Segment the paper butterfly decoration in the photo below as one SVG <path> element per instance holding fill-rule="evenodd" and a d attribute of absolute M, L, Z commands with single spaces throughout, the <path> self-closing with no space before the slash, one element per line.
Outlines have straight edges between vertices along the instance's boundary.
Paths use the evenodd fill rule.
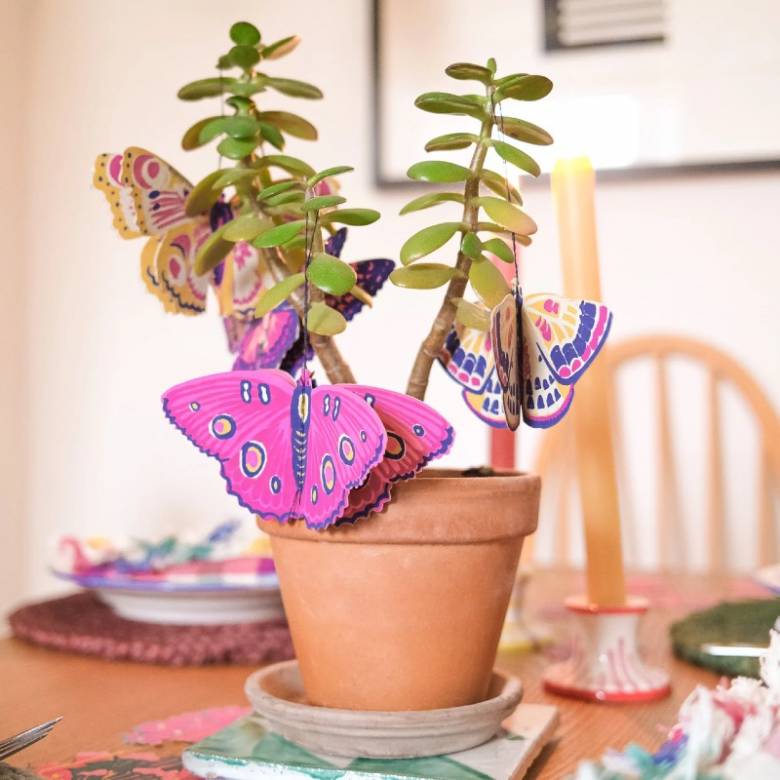
<path fill-rule="evenodd" d="M 218 227 L 234 217 L 229 203 L 220 200 L 207 212 L 191 218 L 185 214 L 185 202 L 193 187 L 180 173 L 154 154 L 137 147 L 130 147 L 122 154 L 102 154 L 96 159 L 93 184 L 105 194 L 111 208 L 114 226 L 123 238 L 149 237 L 141 254 L 141 275 L 148 290 L 158 298 L 167 312 L 195 315 L 205 311 L 209 285 L 214 287 L 223 313 L 245 318 L 251 317 L 262 287 L 259 253 L 247 242 L 238 242 L 225 260 L 210 274 L 199 276 L 194 273 L 194 260 L 198 249 Z"/>
<path fill-rule="evenodd" d="M 530 427 L 547 428 L 559 422 L 570 408 L 574 394 L 573 386 L 592 363 L 606 340 L 611 326 L 612 314 L 604 304 L 585 300 L 574 300 L 551 294 L 533 294 L 524 299 L 520 288 L 515 287 L 492 311 L 490 333 L 498 380 L 502 390 L 504 411 L 509 429 L 516 430 L 521 417 Z"/>
<path fill-rule="evenodd" d="M 352 522 L 380 509 L 389 500 L 392 483 L 413 477 L 427 462 L 449 451 L 455 432 L 443 417 L 421 401 L 384 389 L 358 385 L 328 385 L 312 387 L 310 374 L 305 370 L 299 382 L 280 370 L 232 371 L 196 379 L 175 386 L 163 395 L 163 408 L 169 420 L 202 452 L 219 460 L 229 493 L 237 497 L 240 504 L 264 518 L 282 522 L 302 517 L 310 528 L 322 529 L 337 522 Z"/>
<path fill-rule="evenodd" d="M 224 320 L 230 352 L 236 355 L 233 370 L 248 370 L 280 367 L 295 376 L 302 369 L 304 347 L 299 318 L 289 303 L 284 302 L 263 317 L 248 321 L 229 317 Z M 356 284 L 373 297 L 380 290 L 395 266 L 394 261 L 387 259 L 363 260 L 352 264 L 357 277 Z M 364 302 L 349 293 L 339 297 L 325 295 L 324 302 L 336 309 L 349 321 L 364 308 Z M 327 240 L 324 251 L 339 258 L 347 236 L 347 228 L 341 228 Z M 310 349 L 307 359 L 313 357 Z"/>

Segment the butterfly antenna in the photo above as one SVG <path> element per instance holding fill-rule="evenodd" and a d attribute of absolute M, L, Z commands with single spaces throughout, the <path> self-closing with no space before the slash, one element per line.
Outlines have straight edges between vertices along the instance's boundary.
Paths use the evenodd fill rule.
<path fill-rule="evenodd" d="M 503 130 L 504 124 L 504 119 L 500 103 L 495 104 L 494 96 L 491 92 L 491 104 L 494 123 L 498 126 L 500 140 L 505 142 L 506 140 Z M 516 240 L 516 234 L 510 231 L 512 246 L 512 252 L 514 260 L 515 282 L 516 291 L 520 289 L 519 268 L 519 263 Z M 503 160 L 505 173 L 506 193 L 506 201 L 511 204 L 511 192 L 508 171 L 508 165 L 506 160 Z M 498 111 L 498 120 L 496 117 L 496 108 Z"/>

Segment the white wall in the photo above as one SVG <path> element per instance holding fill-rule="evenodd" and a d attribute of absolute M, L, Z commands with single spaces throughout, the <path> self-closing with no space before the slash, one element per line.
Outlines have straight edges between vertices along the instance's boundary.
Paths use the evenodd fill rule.
<path fill-rule="evenodd" d="M 204 104 L 180 103 L 174 96 L 181 83 L 210 74 L 213 61 L 226 48 L 229 23 L 241 17 L 257 21 L 268 39 L 299 32 L 305 41 L 296 53 L 274 67 L 282 75 L 310 80 L 324 88 L 326 101 L 294 105 L 320 127 L 321 144 L 290 146 L 317 166 L 350 163 L 358 169 L 342 182 L 353 205 L 376 206 L 385 216 L 376 226 L 352 230 L 347 259 L 381 255 L 394 257 L 407 235 L 430 217 L 396 217 L 408 193 L 376 192 L 371 179 L 370 3 L 357 0 L 293 3 L 197 0 L 169 2 L 102 0 L 19 0 L 0 7 L 12 65 L 0 69 L 2 85 L 13 87 L 23 72 L 25 101 L 6 94 L 6 105 L 28 116 L 23 134 L 4 121 L 9 170 L 2 192 L 3 203 L 19 201 L 12 182 L 22 180 L 24 219 L 4 209 L 4 279 L 19 277 L 1 307 L 4 375 L 2 403 L 11 426 L 3 457 L 3 528 L 10 539 L 0 549 L 0 570 L 10 571 L 24 558 L 23 587 L 2 592 L 7 605 L 21 592 L 38 594 L 54 587 L 44 568 L 49 544 L 66 529 L 87 533 L 147 532 L 185 522 L 204 524 L 239 513 L 212 466 L 163 421 L 158 395 L 171 384 L 197 374 L 226 369 L 229 364 L 217 315 L 188 318 L 168 316 L 144 289 L 138 274 L 140 242 L 122 242 L 113 232 L 104 198 L 89 186 L 94 155 L 136 143 L 157 152 L 194 180 L 213 166 L 212 152 L 182 153 L 177 142 L 184 128 L 205 114 Z M 778 402 L 780 375 L 775 344 L 780 318 L 775 300 L 780 278 L 775 226 L 780 176 L 767 174 L 601 185 L 598 206 L 605 296 L 616 312 L 614 338 L 658 329 L 694 334 L 739 355 Z M 408 344 L 418 340 L 434 309 L 438 295 L 389 289 L 340 341 L 360 380 L 402 389 L 411 360 Z M 555 226 L 548 191 L 530 187 L 526 204 L 541 226 L 538 241 L 526 255 L 526 284 L 536 290 L 559 288 Z M 485 461 L 487 434 L 466 412 L 449 381 L 437 371 L 429 397 L 455 422 L 459 437 L 451 462 L 465 465 Z M 276 107 L 294 102 L 269 98 Z M 15 236 L 22 246 L 7 251 Z"/>

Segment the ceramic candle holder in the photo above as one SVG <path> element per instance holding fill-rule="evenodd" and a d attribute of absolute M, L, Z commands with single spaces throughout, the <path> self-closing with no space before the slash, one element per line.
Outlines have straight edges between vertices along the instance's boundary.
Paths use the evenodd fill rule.
<path fill-rule="evenodd" d="M 642 702 L 663 698 L 670 693 L 669 675 L 664 671 L 644 664 L 637 643 L 637 632 L 640 618 L 647 611 L 648 603 L 645 599 L 630 597 L 625 605 L 620 607 L 602 607 L 590 604 L 582 595 L 566 599 L 565 606 L 575 616 L 579 631 L 575 637 L 570 658 L 564 662 L 550 666 L 544 676 L 544 685 L 548 691 L 568 697 L 601 702 Z"/>

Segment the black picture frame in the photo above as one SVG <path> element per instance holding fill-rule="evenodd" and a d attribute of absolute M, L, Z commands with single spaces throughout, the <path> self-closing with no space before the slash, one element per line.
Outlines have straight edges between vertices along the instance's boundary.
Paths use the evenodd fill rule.
<path fill-rule="evenodd" d="M 731 174 L 762 173 L 780 170 L 780 157 L 754 160 L 720 161 L 689 163 L 673 165 L 643 165 L 621 168 L 596 170 L 600 181 L 628 181 L 697 176 L 718 176 Z M 391 190 L 420 188 L 430 186 L 413 180 L 391 178 L 385 174 L 382 164 L 382 141 L 385 128 L 380 97 L 382 86 L 382 47 L 381 18 L 382 0 L 371 0 L 372 85 L 373 135 L 373 151 L 372 160 L 375 185 L 380 189 Z M 547 183 L 550 175 L 544 174 L 536 179 L 528 177 L 527 182 L 532 186 L 536 183 Z"/>

